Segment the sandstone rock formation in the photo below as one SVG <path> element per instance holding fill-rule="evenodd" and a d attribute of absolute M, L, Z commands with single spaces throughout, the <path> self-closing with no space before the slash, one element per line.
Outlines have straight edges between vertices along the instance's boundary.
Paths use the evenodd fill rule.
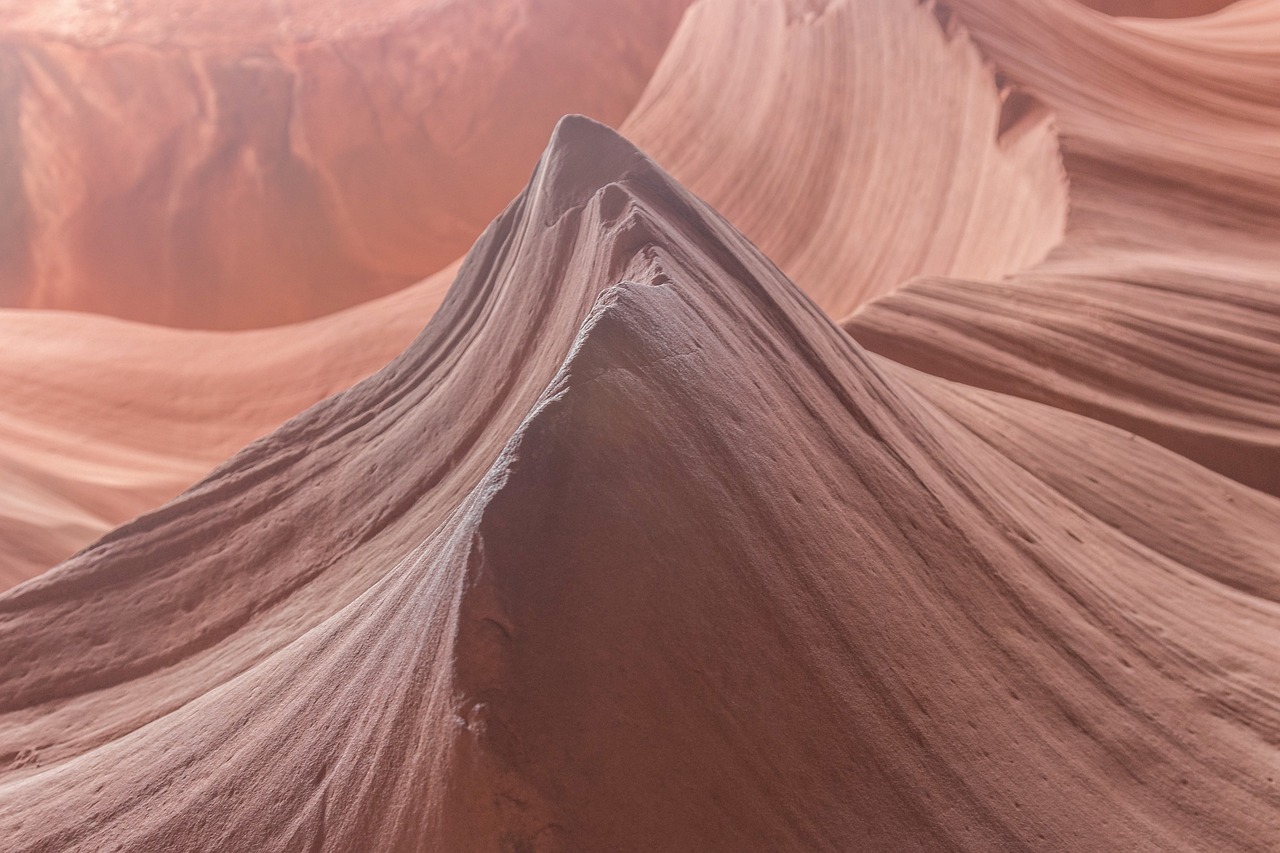
<path fill-rule="evenodd" d="M 15 850 L 126 847 L 298 849 L 994 849 L 1248 849 L 1280 842 L 1274 797 L 1277 618 L 1274 562 L 1248 589 L 1215 559 L 1148 550 L 922 395 L 893 368 L 859 348 L 730 226 L 607 129 L 576 118 L 561 123 L 530 185 L 478 242 L 441 310 L 407 352 L 384 370 L 248 448 L 181 499 L 115 532 L 75 559 L 0 599 L 0 735 L 12 765 L 0 779 L 0 829 Z M 1122 449 L 1130 439 L 1084 418 L 1050 413 L 1057 422 L 1038 441 L 1071 439 Z M 1136 453 L 1164 469 L 1164 487 L 1219 480 L 1193 463 L 1141 442 Z M 1276 499 L 1236 488 L 1253 512 L 1275 512 Z M 1248 527 L 1219 516 L 1224 539 L 1247 541 Z M 1127 487 L 1114 468 L 1097 468 L 1112 491 Z"/>
<path fill-rule="evenodd" d="M 524 182 L 555 121 L 566 112 L 584 112 L 614 124 L 624 119 L 656 64 L 687 0 L 595 0 L 588 16 L 577 0 L 383 0 L 352 6 L 335 0 L 132 3 L 107 2 L 43 3 L 0 1 L 0 306 L 88 311 L 165 325 L 211 329 L 257 328 L 313 318 L 401 288 L 455 261 Z"/>
<path fill-rule="evenodd" d="M 86 314 L 18 309 L 0 313 L 0 584 L 23 581 L 0 595 L 0 838 L 6 851 L 189 850 L 1273 850 L 1280 841 L 1280 304 L 1274 272 L 1280 259 L 1280 0 L 1244 0 L 1207 16 L 1186 2 L 1161 5 L 1168 20 L 1131 18 L 1138 5 L 1049 0 L 696 0 L 619 134 L 582 116 L 561 119 L 527 183 L 458 263 L 413 286 L 304 323 L 233 333 L 164 328 Z M 288 20 L 347 33 L 322 0 L 308 0 Z M 122 15 L 139 28 L 182 47 L 171 25 Z M 543 33 L 533 12 L 512 31 Z"/>
<path fill-rule="evenodd" d="M 621 129 L 681 181 L 730 219 L 832 316 L 843 317 L 859 305 L 919 274 L 999 277 L 1039 262 L 1061 238 L 1066 212 L 1066 189 L 1049 112 L 990 68 L 955 20 L 927 5 L 891 0 L 833 0 L 826 2 L 703 0 L 691 7 L 646 93 Z"/>
<path fill-rule="evenodd" d="M 961 0 L 957 5 L 977 38 L 999 63 L 1053 108 L 1061 128 L 1063 157 L 1071 179 L 1072 210 L 1067 238 L 1043 265 L 1004 282 L 980 282 L 930 279 L 912 283 L 850 318 L 846 326 L 861 342 L 895 360 L 972 385 L 1017 394 L 1121 426 L 1258 489 L 1280 494 L 1280 290 L 1275 277 L 1280 249 L 1280 50 L 1264 47 L 1280 44 L 1280 6 L 1270 2 L 1242 3 L 1207 18 L 1162 22 L 1118 21 L 1100 18 L 1065 0 L 1010 4 L 988 0 Z M 1064 43 L 1090 43 L 1091 55 L 1052 49 Z"/>
<path fill-rule="evenodd" d="M 951 19 L 901 0 L 842 0 L 805 13 L 780 0 L 740 5 L 704 0 L 693 8 L 623 131 L 651 151 L 682 181 L 723 211 L 835 317 L 918 273 L 1000 276 L 1039 260 L 1059 238 L 1066 213 L 1065 186 L 1051 120 L 986 63 Z M 242 335 L 186 335 L 58 313 L 0 312 L 0 385 L 11 402 L 0 413 L 0 465 L 12 473 L 0 482 L 0 518 L 12 532 L 0 584 L 11 584 L 48 567 L 115 526 L 174 496 L 239 447 L 328 395 L 367 375 L 398 354 L 429 318 L 453 275 L 443 272 L 395 297 L 360 305 L 348 314 L 291 329 Z M 738 72 L 747 55 L 763 66 L 750 76 Z M 458 171 L 491 180 L 482 164 Z"/>
<path fill-rule="evenodd" d="M 260 437 L 309 406 L 375 372 L 412 340 L 441 302 L 457 268 L 453 265 L 418 285 L 331 316 L 288 327 L 232 333 L 195 332 L 136 324 L 88 314 L 26 311 L 0 312 L 0 388 L 5 389 L 0 409 L 0 588 L 7 587 L 49 568 L 118 525 L 172 499 L 250 441 Z"/>

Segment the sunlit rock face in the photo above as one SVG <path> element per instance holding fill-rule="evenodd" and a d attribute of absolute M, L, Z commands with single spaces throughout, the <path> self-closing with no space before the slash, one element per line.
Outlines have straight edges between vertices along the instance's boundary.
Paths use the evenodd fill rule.
<path fill-rule="evenodd" d="M 586 15 L 575 0 L 382 0 L 372 3 L 137 3 L 40 3 L 6 0 L 0 7 L 0 306 L 82 310 L 173 326 L 226 329 L 268 326 L 320 316 L 402 287 L 454 261 L 524 182 L 554 122 L 566 112 L 581 112 L 615 124 L 624 118 L 657 61 L 687 0 L 638 3 L 602 0 Z"/>

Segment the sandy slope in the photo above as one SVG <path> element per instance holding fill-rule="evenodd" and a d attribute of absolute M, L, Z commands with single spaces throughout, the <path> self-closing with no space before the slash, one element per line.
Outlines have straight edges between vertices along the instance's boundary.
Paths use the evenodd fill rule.
<path fill-rule="evenodd" d="M 15 850 L 143 847 L 289 849 L 1263 849 L 1280 842 L 1274 791 L 1278 617 L 1274 563 L 1248 582 L 1220 564 L 1228 548 L 1268 556 L 1246 520 L 1276 503 L 1154 446 L 1088 420 L 916 375 L 862 351 L 729 225 L 606 129 L 575 118 L 562 123 L 530 185 L 475 246 L 444 306 L 409 350 L 384 370 L 248 448 L 183 498 L 114 533 L 74 560 L 0 598 L 0 750 L 13 757 L 0 782 L 0 828 Z M 1153 549 L 1063 483 L 1019 463 L 1016 437 L 1002 447 L 985 438 L 976 406 L 1011 417 L 1033 444 L 1086 442 L 1119 454 L 1126 443 L 1163 472 L 1152 491 L 1215 488 L 1241 497 L 1245 515 L 1214 515 L 1223 550 Z M 1142 488 L 1115 467 L 1097 466 L 1107 494 Z"/>

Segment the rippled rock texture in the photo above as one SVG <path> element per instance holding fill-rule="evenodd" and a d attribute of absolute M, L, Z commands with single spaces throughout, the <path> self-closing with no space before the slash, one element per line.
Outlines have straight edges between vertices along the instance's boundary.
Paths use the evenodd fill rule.
<path fill-rule="evenodd" d="M 0 837 L 11 850 L 1268 850 L 1280 845 L 1280 436 L 1280 304 L 1274 279 L 1280 172 L 1280 2 L 1245 0 L 1216 13 L 1167 3 L 1164 20 L 1125 17 L 1143 9 L 1060 0 L 695 1 L 657 61 L 674 10 L 621 2 L 616 17 L 560 34 L 564 60 L 621 64 L 615 79 L 521 78 L 519 85 L 568 97 L 645 86 L 616 132 L 582 116 L 559 121 L 527 183 L 459 260 L 416 284 L 303 323 L 244 331 L 193 331 L 59 311 L 0 312 L 0 567 L 14 587 L 0 596 Z M 78 41 L 235 42 L 220 16 L 174 23 L 100 9 L 77 20 Z M 404 19 L 398 6 L 359 19 L 315 3 L 243 26 L 347 34 Z M 652 76 L 601 47 L 595 26 L 617 26 L 653 49 Z M 562 4 L 472 7 L 513 10 L 514 33 L 546 32 Z M 59 13 L 12 13 L 16 30 L 48 32 Z M 485 124 L 516 119 L 474 103 Z"/>
<path fill-rule="evenodd" d="M 579 0 L 379 0 L 359 4 L 254 0 L 64 4 L 3 0 L 0 17 L 0 305 L 87 311 L 164 325 L 210 329 L 256 328 L 309 319 L 389 293 L 454 262 L 524 182 L 556 120 L 567 112 L 583 112 L 615 124 L 625 117 L 656 64 L 687 0 L 599 0 L 586 15 Z"/>

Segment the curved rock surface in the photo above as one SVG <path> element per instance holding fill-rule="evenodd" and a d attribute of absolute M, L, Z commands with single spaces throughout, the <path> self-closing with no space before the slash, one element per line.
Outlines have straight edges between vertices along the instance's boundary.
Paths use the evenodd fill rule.
<path fill-rule="evenodd" d="M 1189 17 L 1210 14 L 1230 5 L 1234 0 L 1081 0 L 1084 5 L 1104 13 L 1115 16 L 1165 18 Z"/>
<path fill-rule="evenodd" d="M 1038 260 L 1060 236 L 1067 207 L 1053 128 L 1047 115 L 997 76 L 954 22 L 902 0 L 844 0 L 801 10 L 781 0 L 741 5 L 705 0 L 694 6 L 624 131 L 660 156 L 677 177 L 724 212 L 826 309 L 836 316 L 915 273 L 1001 275 Z M 402 351 L 436 306 L 452 273 L 446 272 L 395 297 L 353 308 L 350 316 L 274 331 L 235 336 L 189 335 L 56 313 L 0 312 L 0 385 L 8 399 L 0 408 L 0 466 L 13 473 L 0 481 L 0 518 L 13 531 L 0 585 L 9 585 L 58 562 L 106 531 L 175 495 L 231 453 L 307 406 L 371 373 Z M 746 55 L 762 66 L 751 76 L 738 73 Z M 766 93 L 756 84 L 761 78 L 775 83 Z M 825 93 L 819 104 L 806 93 Z"/>
<path fill-rule="evenodd" d="M 0 313 L 0 584 L 21 580 L 86 543 L 67 561 L 0 594 L 0 847 L 7 850 L 1270 850 L 1280 847 L 1280 312 L 1275 281 L 1280 212 L 1280 1 L 1246 0 L 1201 18 L 1189 3 L 1163 4 L 1170 21 L 1128 17 L 1143 5 L 1062 0 L 748 0 L 697 0 L 624 127 L 669 173 L 621 136 L 581 116 L 561 120 L 528 183 L 459 262 L 417 285 L 302 324 L 231 333 L 164 328 L 86 314 L 22 310 Z M 179 4 L 183 25 L 87 4 L 70 44 L 109 46 L 115 35 L 155 50 L 244 49 L 237 32 L 321 32 L 360 40 L 411 7 L 385 3 L 353 27 L 325 0 L 238 22 Z M 0 11 L 45 38 L 67 9 L 8 7 Z M 529 4 L 493 4 L 519 32 L 541 31 Z"/>
<path fill-rule="evenodd" d="M 816 2 L 703 0 L 692 6 L 639 104 L 621 129 L 684 184 L 726 216 L 832 316 L 842 316 L 918 274 L 1000 277 L 1040 261 L 1061 238 L 1066 212 L 1066 190 L 1050 115 L 1032 98 L 997 79 L 955 20 L 927 6 L 896 0 L 820 0 Z"/>
<path fill-rule="evenodd" d="M 117 526 L 173 498 L 249 442 L 268 433 L 300 411 L 374 373 L 414 338 L 441 302 L 457 269 L 455 264 L 417 285 L 331 316 L 288 327 L 232 333 L 196 332 L 136 324 L 88 314 L 18 311 L 0 314 L 0 388 L 5 389 L 0 421 L 0 588 L 10 586 L 50 567 Z"/>
<path fill-rule="evenodd" d="M 1124 427 L 1258 489 L 1280 494 L 1280 289 L 1275 274 L 1280 255 L 1280 49 L 1280 3 L 1239 3 L 1211 17 L 1162 22 L 1105 19 L 1064 0 L 1013 3 L 965 0 L 956 4 L 981 44 L 1015 77 L 1055 109 L 1061 130 L 1064 161 L 1071 178 L 1072 210 L 1066 239 L 1043 265 L 1001 283 L 930 279 L 914 282 L 850 317 L 845 325 L 864 345 L 903 363 L 959 381 L 1046 402 Z M 1091 44 L 1090 55 L 1063 49 L 1068 44 Z"/>
<path fill-rule="evenodd" d="M 112 534 L 66 564 L 0 598 L 0 749 L 12 758 L 0 781 L 0 829 L 15 850 L 166 846 L 190 849 L 711 849 L 1259 849 L 1280 842 L 1274 787 L 1278 726 L 1276 568 L 1232 579 L 1189 548 L 1158 551 L 1020 463 L 1013 447 L 992 445 L 962 410 L 932 403 L 951 393 L 861 350 L 724 221 L 608 130 L 578 118 L 562 122 L 529 187 L 479 240 L 442 308 L 403 357 L 245 450 L 184 496 Z M 1170 494 L 1195 481 L 1247 496 L 1250 513 L 1274 511 L 1274 502 L 1145 442 L 1138 453 L 1163 469 Z M 1123 446 L 1131 439 L 1080 417 L 1057 413 L 1039 440 Z M 1222 539 L 1265 558 L 1241 519 L 1219 516 Z M 1130 486 L 1100 465 L 1112 491 Z"/>
<path fill-rule="evenodd" d="M 382 0 L 358 6 L 334 2 L 113 2 L 39 3 L 7 0 L 0 4 L 0 306 L 88 311 L 165 325 L 211 329 L 259 328 L 314 318 L 401 288 L 453 262 L 523 184 L 556 120 L 567 112 L 584 112 L 616 125 L 640 95 L 688 0 L 599 0 L 585 16 L 577 0 Z"/>

